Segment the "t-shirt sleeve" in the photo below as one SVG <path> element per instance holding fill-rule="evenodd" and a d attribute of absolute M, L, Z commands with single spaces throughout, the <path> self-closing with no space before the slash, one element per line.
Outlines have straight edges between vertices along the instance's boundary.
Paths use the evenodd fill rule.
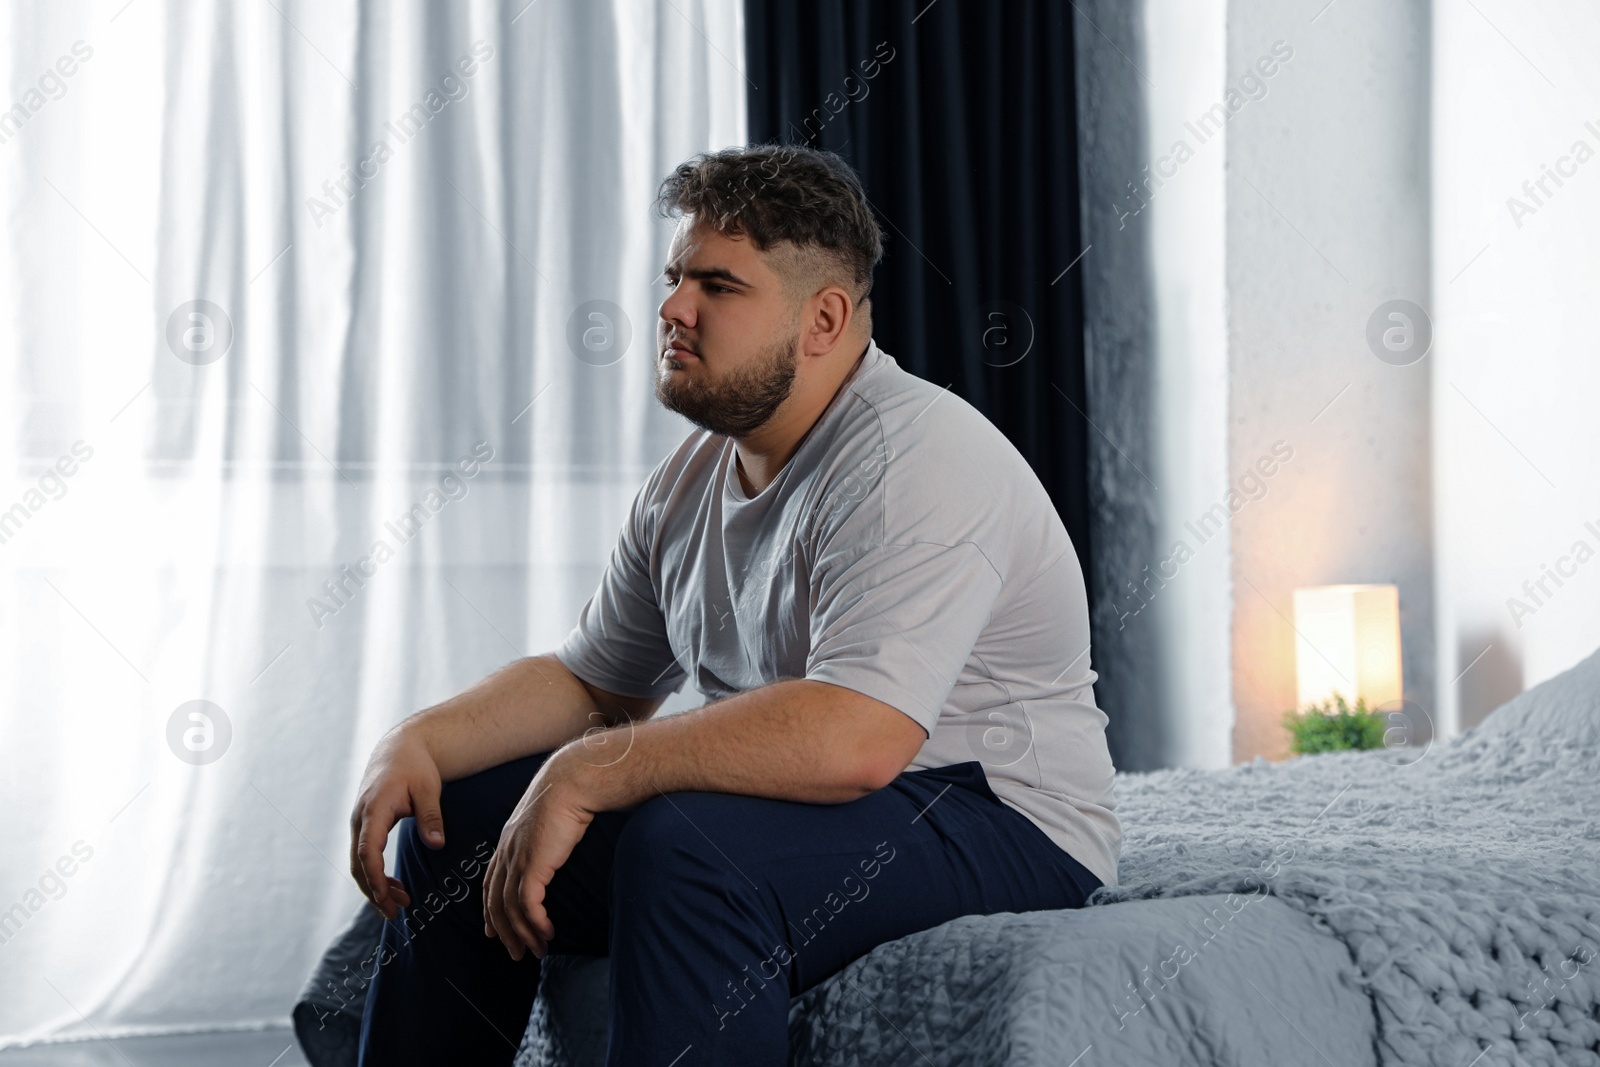
<path fill-rule="evenodd" d="M 955 683 L 993 610 L 1002 584 L 999 574 L 975 542 L 963 542 L 952 546 L 930 543 L 881 545 L 820 562 L 813 577 L 814 607 L 806 678 L 846 687 L 898 708 L 931 734 Z"/>
<path fill-rule="evenodd" d="M 595 686 L 620 695 L 647 698 L 663 697 L 681 689 L 687 676 L 672 651 L 650 571 L 654 526 L 649 504 L 660 473 L 659 468 L 636 495 L 598 587 L 580 613 L 579 619 L 555 654 L 574 675 Z"/>

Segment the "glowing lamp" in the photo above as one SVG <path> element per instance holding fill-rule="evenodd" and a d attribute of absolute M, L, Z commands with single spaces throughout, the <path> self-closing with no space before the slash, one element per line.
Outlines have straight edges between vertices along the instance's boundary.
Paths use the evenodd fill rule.
<path fill-rule="evenodd" d="M 1296 666 L 1298 706 L 1319 705 L 1339 693 L 1352 705 L 1362 697 L 1370 711 L 1401 699 L 1403 686 L 1397 586 L 1393 585 L 1347 584 L 1295 589 L 1294 594 L 1294 623 L 1296 630 Z"/>

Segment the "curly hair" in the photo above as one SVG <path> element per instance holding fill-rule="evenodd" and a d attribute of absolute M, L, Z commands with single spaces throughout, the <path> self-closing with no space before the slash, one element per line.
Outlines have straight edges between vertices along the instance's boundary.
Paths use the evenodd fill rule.
<path fill-rule="evenodd" d="M 701 154 L 679 165 L 660 185 L 656 206 L 662 216 L 691 215 L 728 237 L 747 236 L 759 251 L 777 251 L 779 271 L 791 301 L 798 303 L 828 283 L 840 283 L 851 291 L 855 305 L 870 317 L 868 302 L 874 268 L 883 256 L 881 232 L 855 171 L 838 154 L 798 145 L 759 144 Z"/>

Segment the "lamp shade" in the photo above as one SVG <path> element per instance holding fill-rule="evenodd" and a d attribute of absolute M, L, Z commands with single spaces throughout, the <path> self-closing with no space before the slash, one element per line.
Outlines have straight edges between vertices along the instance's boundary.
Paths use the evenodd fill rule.
<path fill-rule="evenodd" d="M 1296 630 L 1296 666 L 1298 707 L 1323 703 L 1339 693 L 1351 704 L 1363 697 L 1369 710 L 1401 699 L 1403 688 L 1397 587 L 1393 585 L 1348 584 L 1295 589 L 1294 594 L 1294 623 Z"/>

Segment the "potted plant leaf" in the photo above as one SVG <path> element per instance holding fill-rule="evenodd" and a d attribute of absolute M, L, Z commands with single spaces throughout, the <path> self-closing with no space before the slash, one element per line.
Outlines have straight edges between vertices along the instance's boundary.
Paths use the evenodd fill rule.
<path fill-rule="evenodd" d="M 1282 719 L 1291 736 L 1291 751 L 1298 756 L 1332 751 L 1372 749 L 1384 746 L 1385 715 L 1368 709 L 1363 698 L 1358 697 L 1353 709 L 1341 694 L 1334 694 L 1332 698 L 1319 704 L 1312 704 L 1300 711 L 1286 711 Z"/>

